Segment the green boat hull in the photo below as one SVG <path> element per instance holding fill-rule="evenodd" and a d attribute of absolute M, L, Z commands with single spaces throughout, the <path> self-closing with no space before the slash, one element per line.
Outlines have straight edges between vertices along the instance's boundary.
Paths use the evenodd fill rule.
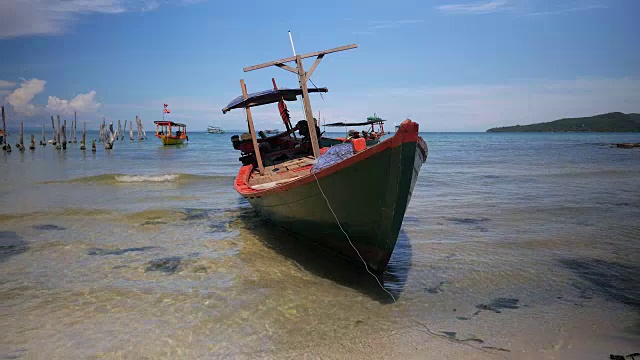
<path fill-rule="evenodd" d="M 364 260 L 372 271 L 382 273 L 386 268 L 395 246 L 402 223 L 419 171 L 427 156 L 426 144 L 418 137 L 419 141 L 406 142 L 375 151 L 371 155 L 338 170 L 282 191 L 273 192 L 260 196 L 256 194 L 242 194 L 259 213 L 263 217 L 304 240 L 308 240 L 356 261 Z M 369 150 L 385 146 L 381 144 Z"/>

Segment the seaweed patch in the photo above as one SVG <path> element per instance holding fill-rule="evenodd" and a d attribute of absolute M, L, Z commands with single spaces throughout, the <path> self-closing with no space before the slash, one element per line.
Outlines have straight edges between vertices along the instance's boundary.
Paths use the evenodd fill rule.
<path fill-rule="evenodd" d="M 431 294 L 436 294 L 440 293 L 444 291 L 443 287 L 445 284 L 444 280 L 443 282 L 442 280 L 437 286 L 433 287 L 428 287 L 424 289 L 426 293 Z"/>
<path fill-rule="evenodd" d="M 37 230 L 42 230 L 46 231 L 55 230 L 59 231 L 62 230 L 67 230 L 64 227 L 53 224 L 43 224 L 39 225 L 34 225 L 31 227 Z"/>
<path fill-rule="evenodd" d="M 92 256 L 96 255 L 100 256 L 109 255 L 121 255 L 130 252 L 139 252 L 157 248 L 153 246 L 148 246 L 144 247 L 138 247 L 128 248 L 120 249 L 122 248 L 111 249 L 95 248 L 89 249 L 87 254 Z"/>
<path fill-rule="evenodd" d="M 478 314 L 481 311 L 485 310 L 492 311 L 496 313 L 501 313 L 503 309 L 518 309 L 519 299 L 511 298 L 505 298 L 499 297 L 501 298 L 496 298 L 492 300 L 489 304 L 479 304 L 475 306 L 478 310 L 474 315 Z"/>
<path fill-rule="evenodd" d="M 145 271 L 149 272 L 150 271 L 157 271 L 166 273 L 171 274 L 175 273 L 178 269 L 180 267 L 182 258 L 177 256 L 169 257 L 157 259 L 150 261 Z"/>

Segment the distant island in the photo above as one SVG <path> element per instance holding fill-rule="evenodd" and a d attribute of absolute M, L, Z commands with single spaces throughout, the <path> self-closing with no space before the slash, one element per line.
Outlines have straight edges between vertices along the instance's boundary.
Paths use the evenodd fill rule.
<path fill-rule="evenodd" d="M 613 113 L 602 114 L 589 117 L 575 118 L 565 118 L 549 122 L 526 125 L 507 126 L 488 129 L 487 132 L 640 132 L 640 114 L 636 113 L 625 114 L 620 112 L 611 112 Z"/>

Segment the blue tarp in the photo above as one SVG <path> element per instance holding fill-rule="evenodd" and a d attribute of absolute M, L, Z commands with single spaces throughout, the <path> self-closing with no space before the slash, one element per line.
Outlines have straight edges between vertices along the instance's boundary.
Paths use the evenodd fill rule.
<path fill-rule="evenodd" d="M 351 143 L 345 143 L 341 144 L 330 147 L 328 151 L 319 157 L 316 163 L 311 169 L 311 173 L 315 173 L 335 164 L 347 159 L 353 155 L 353 148 Z"/>

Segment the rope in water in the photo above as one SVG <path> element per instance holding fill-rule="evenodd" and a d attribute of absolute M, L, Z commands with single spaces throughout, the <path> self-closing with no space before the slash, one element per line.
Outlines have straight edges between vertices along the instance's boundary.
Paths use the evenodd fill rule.
<path fill-rule="evenodd" d="M 324 193 L 314 172 L 312 172 L 317 184 L 320 191 L 325 200 L 337 223 L 340 229 L 346 237 L 348 241 L 351 246 L 355 251 L 364 265 L 365 269 L 376 281 L 382 290 L 386 292 L 393 300 L 395 302 L 396 300 L 392 293 L 387 290 L 382 284 L 377 276 L 370 271 L 367 264 L 357 249 L 352 242 L 350 238 L 346 232 L 341 225 L 340 221 L 339 221 L 337 216 L 331 206 L 328 199 Z"/>

